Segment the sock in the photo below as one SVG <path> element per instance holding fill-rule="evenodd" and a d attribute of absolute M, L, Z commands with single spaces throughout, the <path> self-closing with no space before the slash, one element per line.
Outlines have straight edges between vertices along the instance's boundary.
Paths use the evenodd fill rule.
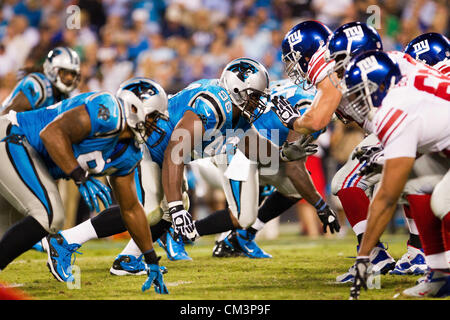
<path fill-rule="evenodd" d="M 0 270 L 4 270 L 6 266 L 23 253 L 30 249 L 35 244 L 43 238 L 48 235 L 48 232 L 42 227 L 38 221 L 31 216 L 26 217 L 9 228 L 0 241 Z"/>
<path fill-rule="evenodd" d="M 364 232 L 366 227 L 367 215 L 370 201 L 364 191 L 360 188 L 355 187 L 351 187 L 340 190 L 337 195 L 341 203 L 346 216 L 350 224 L 356 235 L 358 235 Z"/>
<path fill-rule="evenodd" d="M 199 235 L 201 236 L 220 233 L 233 229 L 234 229 L 233 223 L 229 213 L 228 209 L 223 209 L 225 210 L 220 210 L 213 213 L 203 219 L 195 221 L 195 226 Z"/>
<path fill-rule="evenodd" d="M 405 221 L 408 227 L 409 233 L 409 239 L 407 243 L 409 245 L 418 249 L 422 249 L 422 244 L 421 244 L 419 235 L 418 230 L 410 211 L 411 211 L 409 206 L 407 205 L 403 205 L 403 211 L 405 219 Z"/>
<path fill-rule="evenodd" d="M 153 242 L 154 242 L 162 236 L 165 232 L 169 230 L 169 229 L 172 225 L 172 223 L 166 220 L 162 219 L 159 222 L 153 226 L 150 226 L 152 237 Z"/>
<path fill-rule="evenodd" d="M 255 222 L 253 224 L 249 229 L 255 230 L 255 234 L 258 231 L 262 230 L 266 223 L 262 222 L 259 218 L 256 218 Z"/>
<path fill-rule="evenodd" d="M 141 250 L 139 248 L 132 238 L 126 246 L 122 251 L 120 254 L 121 255 L 131 255 L 136 257 L 137 258 L 142 254 Z"/>
<path fill-rule="evenodd" d="M 91 219 L 89 219 L 72 228 L 61 231 L 61 233 L 69 244 L 76 243 L 81 245 L 88 241 L 92 239 L 97 239 L 98 237 L 96 232 L 92 224 Z"/>
<path fill-rule="evenodd" d="M 258 230 L 254 229 L 252 226 L 246 229 L 248 233 L 255 235 L 256 234 Z"/>
<path fill-rule="evenodd" d="M 257 217 L 261 222 L 266 223 L 271 220 L 279 216 L 292 206 L 299 201 L 299 199 L 287 197 L 277 191 L 276 191 L 270 195 L 258 210 L 258 215 Z"/>
<path fill-rule="evenodd" d="M 450 252 L 450 212 L 448 213 L 447 213 L 441 221 L 442 221 L 442 227 L 441 232 L 442 230 L 442 236 L 444 244 L 444 249 L 445 247 L 446 252 Z M 450 262 L 450 259 L 447 260 Z"/>
<path fill-rule="evenodd" d="M 418 229 L 420 238 L 424 252 L 426 256 L 432 256 L 433 264 L 441 264 L 435 260 L 440 258 L 435 255 L 445 252 L 443 240 L 441 231 L 442 227 L 442 222 L 434 214 L 431 209 L 430 203 L 431 195 L 408 195 L 407 199 L 410 205 L 410 211 Z M 433 265 L 429 265 L 431 269 Z M 427 259 L 427 263 L 428 261 L 430 258 Z"/>
<path fill-rule="evenodd" d="M 104 210 L 99 214 L 90 220 L 98 238 L 103 238 L 111 236 L 127 231 L 127 230 L 121 216 L 120 207 L 116 205 L 108 208 Z"/>

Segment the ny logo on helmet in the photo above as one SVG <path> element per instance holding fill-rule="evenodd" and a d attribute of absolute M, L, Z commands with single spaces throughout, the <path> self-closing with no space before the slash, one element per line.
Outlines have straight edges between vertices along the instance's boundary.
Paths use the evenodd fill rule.
<path fill-rule="evenodd" d="M 364 34 L 364 33 L 361 26 L 359 25 L 357 25 L 343 30 L 345 34 L 348 39 L 359 39 L 363 38 Z"/>
<path fill-rule="evenodd" d="M 299 29 L 288 36 L 288 42 L 293 46 L 298 43 L 302 41 L 302 37 L 301 32 Z"/>
<path fill-rule="evenodd" d="M 370 56 L 358 62 L 357 65 L 361 71 L 361 73 L 367 74 L 371 72 L 380 68 L 380 66 L 374 56 Z"/>
<path fill-rule="evenodd" d="M 424 40 L 419 42 L 415 44 L 413 44 L 414 52 L 416 53 L 416 57 L 421 54 L 430 50 L 429 44 L 427 39 Z"/>

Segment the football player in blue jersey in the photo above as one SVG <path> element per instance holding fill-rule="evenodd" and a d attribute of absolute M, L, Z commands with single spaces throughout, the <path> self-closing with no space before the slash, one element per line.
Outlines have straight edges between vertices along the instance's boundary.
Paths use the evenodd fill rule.
<path fill-rule="evenodd" d="M 31 72 L 24 77 L 15 87 L 10 95 L 2 102 L 2 114 L 6 114 L 11 110 L 19 112 L 37 109 L 47 107 L 66 99 L 71 92 L 77 88 L 80 78 L 80 59 L 77 53 L 69 47 L 56 47 L 48 53 L 42 68 L 39 72 Z"/>
<path fill-rule="evenodd" d="M 168 293 L 162 277 L 165 268 L 159 266 L 144 211 L 137 197 L 134 181 L 134 170 L 142 158 L 142 152 L 136 143 L 143 143 L 154 128 L 153 124 L 167 109 L 167 98 L 163 89 L 155 82 L 143 78 L 138 82 L 124 88 L 115 96 L 107 92 L 85 93 L 51 106 L 28 112 L 9 112 L 7 116 L 0 119 L 2 158 L 3 167 L 0 171 L 0 192 L 2 201 L 10 204 L 11 208 L 27 216 L 8 230 L 0 241 L 0 270 L 4 269 L 13 260 L 39 240 L 46 236 L 43 244 L 48 254 L 48 266 L 53 275 L 60 281 L 74 281 L 73 277 L 68 276 L 63 272 L 56 272 L 67 255 L 64 251 L 57 252 L 62 239 L 57 232 L 62 226 L 64 218 L 64 211 L 55 180 L 60 178 L 73 179 L 79 190 L 82 197 L 91 208 L 99 209 L 97 196 L 107 208 L 111 203 L 110 190 L 93 176 L 108 176 L 121 210 L 123 221 L 131 235 L 143 253 L 145 259 L 148 278 L 142 287 L 143 292 L 154 284 L 156 293 Z"/>

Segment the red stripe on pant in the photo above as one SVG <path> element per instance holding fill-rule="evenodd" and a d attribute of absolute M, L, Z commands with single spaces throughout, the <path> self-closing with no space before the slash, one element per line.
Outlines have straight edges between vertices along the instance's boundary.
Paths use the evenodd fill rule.
<path fill-rule="evenodd" d="M 440 219 L 435 216 L 431 209 L 430 203 L 431 195 L 408 195 L 407 198 L 410 208 L 410 212 L 415 222 L 418 229 L 420 238 L 425 255 L 430 255 L 445 252 L 443 239 L 441 231 L 442 229 L 442 223 Z"/>
<path fill-rule="evenodd" d="M 351 226 L 354 227 L 358 223 L 364 220 L 366 220 L 370 201 L 362 188 L 352 187 L 339 190 L 337 195 L 341 203 L 346 216 Z"/>

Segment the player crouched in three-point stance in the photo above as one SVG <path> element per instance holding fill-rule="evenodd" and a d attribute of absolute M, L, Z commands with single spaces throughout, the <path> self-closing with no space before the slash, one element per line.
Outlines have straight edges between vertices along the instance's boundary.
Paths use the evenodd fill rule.
<path fill-rule="evenodd" d="M 361 287 L 365 287 L 369 272 L 369 254 L 395 212 L 398 200 L 405 188 L 416 160 L 420 161 L 422 157 L 439 157 L 435 161 L 435 184 L 430 186 L 430 195 L 407 196 L 408 203 L 412 202 L 421 209 L 411 213 L 417 226 L 429 269 L 426 280 L 402 293 L 409 296 L 423 296 L 442 297 L 450 294 L 450 264 L 446 254 L 450 249 L 450 200 L 449 196 L 450 162 L 448 156 L 450 148 L 450 130 L 448 124 L 450 117 L 450 97 L 448 90 L 450 79 L 437 71 L 425 66 L 402 77 L 398 64 L 391 59 L 387 53 L 379 52 L 367 52 L 356 57 L 346 69 L 343 92 L 345 112 L 363 124 L 365 129 L 376 134 L 384 149 L 384 162 L 380 184 L 369 207 L 366 231 L 363 237 L 356 261 L 356 272 L 350 298 L 358 298 Z"/>
<path fill-rule="evenodd" d="M 167 101 L 162 88 L 149 93 L 142 101 L 129 101 L 126 96 L 118 97 L 105 92 L 81 94 L 54 105 L 31 112 L 10 113 L 0 119 L 2 158 L 3 167 L 0 171 L 0 192 L 3 200 L 8 201 L 12 208 L 26 216 L 6 232 L 0 242 L 0 269 L 4 269 L 8 264 L 42 238 L 48 235 L 43 244 L 49 256 L 48 265 L 51 272 L 60 281 L 73 281 L 73 277 L 61 278 L 56 270 L 60 267 L 57 259 L 65 259 L 65 255 L 52 259 L 53 245 L 61 241 L 61 237 L 56 233 L 62 226 L 64 218 L 64 211 L 61 199 L 55 180 L 60 178 L 73 179 L 79 190 L 82 197 L 91 208 L 99 209 L 98 196 L 107 208 L 111 203 L 110 190 L 93 176 L 108 176 L 116 198 L 120 206 L 123 219 L 131 235 L 143 252 L 147 266 L 148 278 L 141 290 L 146 290 L 154 283 L 157 293 L 168 293 L 162 278 L 163 267 L 159 267 L 144 211 L 137 197 L 134 182 L 134 170 L 143 156 L 136 143 L 142 143 L 159 111 L 167 108 Z M 162 98 L 163 105 L 158 105 Z"/>

